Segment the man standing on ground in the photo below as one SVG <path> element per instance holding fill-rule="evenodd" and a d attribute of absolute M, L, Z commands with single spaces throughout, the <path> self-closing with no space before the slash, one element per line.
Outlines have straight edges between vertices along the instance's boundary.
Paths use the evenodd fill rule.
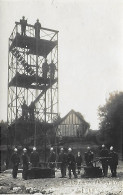
<path fill-rule="evenodd" d="M 53 149 L 53 147 L 50 148 L 50 153 L 48 161 L 49 162 L 49 166 L 51 169 L 55 169 L 55 165 L 56 157 L 55 153 Z"/>
<path fill-rule="evenodd" d="M 85 152 L 85 160 L 86 166 L 91 167 L 93 167 L 93 165 L 94 153 L 92 152 L 90 147 L 87 147 L 87 152 Z"/>
<path fill-rule="evenodd" d="M 36 152 L 36 147 L 33 147 L 33 150 L 30 156 L 30 162 L 32 163 L 32 167 L 38 167 L 39 165 L 39 155 L 37 151 Z"/>
<path fill-rule="evenodd" d="M 22 156 L 23 170 L 22 175 L 23 179 L 27 180 L 25 179 L 27 179 L 27 174 L 29 162 L 27 153 L 27 149 L 25 148 L 24 147 Z"/>
<path fill-rule="evenodd" d="M 19 156 L 17 152 L 18 152 L 17 148 L 14 148 L 14 153 L 12 155 L 11 160 L 13 164 L 13 169 L 12 174 L 13 178 L 16 178 L 17 176 L 18 168 L 20 161 L 20 160 Z"/>
<path fill-rule="evenodd" d="M 109 153 L 107 149 L 103 143 L 102 148 L 100 153 L 102 168 L 103 172 L 103 176 L 107 177 L 108 169 L 108 161 Z"/>
<path fill-rule="evenodd" d="M 82 157 L 79 151 L 76 158 L 77 170 L 78 168 L 78 174 L 80 174 L 81 167 L 82 161 Z"/>
<path fill-rule="evenodd" d="M 70 148 L 69 147 L 68 152 L 67 161 L 68 165 L 69 179 L 71 179 L 71 171 L 72 171 L 75 178 L 77 178 L 76 169 L 76 164 L 74 155 L 72 153 L 72 149 Z"/>
<path fill-rule="evenodd" d="M 117 176 L 117 172 L 116 169 L 117 171 L 118 159 L 118 155 L 114 150 L 112 145 L 110 148 L 109 158 L 110 156 L 109 163 L 112 175 L 112 177 L 116 177 Z"/>
<path fill-rule="evenodd" d="M 59 158 L 58 159 L 59 164 L 60 163 L 61 172 L 61 176 L 63 179 L 66 175 L 66 168 L 67 160 L 67 156 L 64 152 L 64 150 L 62 147 L 60 150 Z"/>

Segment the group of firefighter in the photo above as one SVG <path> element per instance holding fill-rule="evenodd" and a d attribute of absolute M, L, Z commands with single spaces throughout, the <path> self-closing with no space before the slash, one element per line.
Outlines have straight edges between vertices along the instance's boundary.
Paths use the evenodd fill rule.
<path fill-rule="evenodd" d="M 60 152 L 57 158 L 57 163 L 56 160 L 56 155 L 53 148 L 51 146 L 50 151 L 50 152 L 48 160 L 48 167 L 55 171 L 55 167 L 60 168 L 61 172 L 61 176 L 62 178 L 66 177 L 66 171 L 68 166 L 68 175 L 70 179 L 71 177 L 71 172 L 73 172 L 74 179 L 75 177 L 76 179 L 78 174 L 79 175 L 82 167 L 83 161 L 83 159 L 80 152 L 78 152 L 76 158 L 74 155 L 71 148 L 68 148 L 68 153 L 65 152 L 64 148 L 62 148 L 61 147 Z M 112 177 L 116 177 L 116 173 L 118 162 L 118 155 L 114 150 L 112 145 L 109 152 L 105 145 L 102 145 L 102 147 L 100 153 L 100 157 L 98 157 L 98 160 L 101 162 L 102 166 L 103 176 L 106 177 L 107 177 L 108 170 L 108 166 L 110 166 Z M 30 157 L 30 161 L 29 159 L 26 148 L 23 149 L 23 153 L 21 159 L 22 159 L 23 169 L 22 175 L 23 179 L 27 180 L 27 174 L 29 167 L 30 163 L 32 168 L 37 167 L 39 167 L 40 163 L 39 153 L 37 151 L 36 147 L 33 147 L 33 152 L 32 150 Z M 14 152 L 12 155 L 11 160 L 13 164 L 13 169 L 12 173 L 14 179 L 15 178 L 17 177 L 18 168 L 20 163 L 20 159 L 17 148 L 14 148 Z M 87 151 L 84 154 L 84 158 L 86 165 L 86 167 L 93 167 L 94 161 L 94 153 L 92 152 L 90 147 L 87 147 Z"/>

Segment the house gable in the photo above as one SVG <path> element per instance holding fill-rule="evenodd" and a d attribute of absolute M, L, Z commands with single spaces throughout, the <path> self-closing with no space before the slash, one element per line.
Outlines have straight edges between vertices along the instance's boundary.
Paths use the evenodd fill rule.
<path fill-rule="evenodd" d="M 73 110 L 72 110 L 63 118 L 58 126 L 58 135 L 61 136 L 66 137 L 64 136 L 73 137 L 78 137 L 82 136 L 83 132 L 85 132 L 86 124 L 85 126 L 86 122 L 85 123 L 84 119 L 82 115 L 77 113 Z"/>

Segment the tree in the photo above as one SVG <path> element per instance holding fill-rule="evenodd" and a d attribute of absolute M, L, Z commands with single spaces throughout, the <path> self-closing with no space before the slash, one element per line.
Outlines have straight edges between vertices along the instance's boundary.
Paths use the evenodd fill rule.
<path fill-rule="evenodd" d="M 7 143 L 7 122 L 4 122 L 2 119 L 0 122 L 0 131 L 1 129 L 0 135 L 0 139 L 1 145 L 6 145 Z"/>
<path fill-rule="evenodd" d="M 105 138 L 108 144 L 113 144 L 117 149 L 121 149 L 122 147 L 123 133 L 123 92 L 114 92 L 109 94 L 109 98 L 106 101 L 105 105 L 101 106 L 99 106 L 98 110 L 98 114 L 100 119 L 99 129 L 100 127 L 102 137 Z"/>

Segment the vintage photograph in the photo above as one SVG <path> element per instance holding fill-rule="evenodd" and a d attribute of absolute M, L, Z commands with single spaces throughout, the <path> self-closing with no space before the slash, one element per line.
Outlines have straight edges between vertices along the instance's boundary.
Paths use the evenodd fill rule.
<path fill-rule="evenodd" d="M 24 194 L 47 195 L 123 195 L 123 89 L 123 0 L 11 0 L 0 0 L 0 74 L 0 146 L 0 194 Z"/>

